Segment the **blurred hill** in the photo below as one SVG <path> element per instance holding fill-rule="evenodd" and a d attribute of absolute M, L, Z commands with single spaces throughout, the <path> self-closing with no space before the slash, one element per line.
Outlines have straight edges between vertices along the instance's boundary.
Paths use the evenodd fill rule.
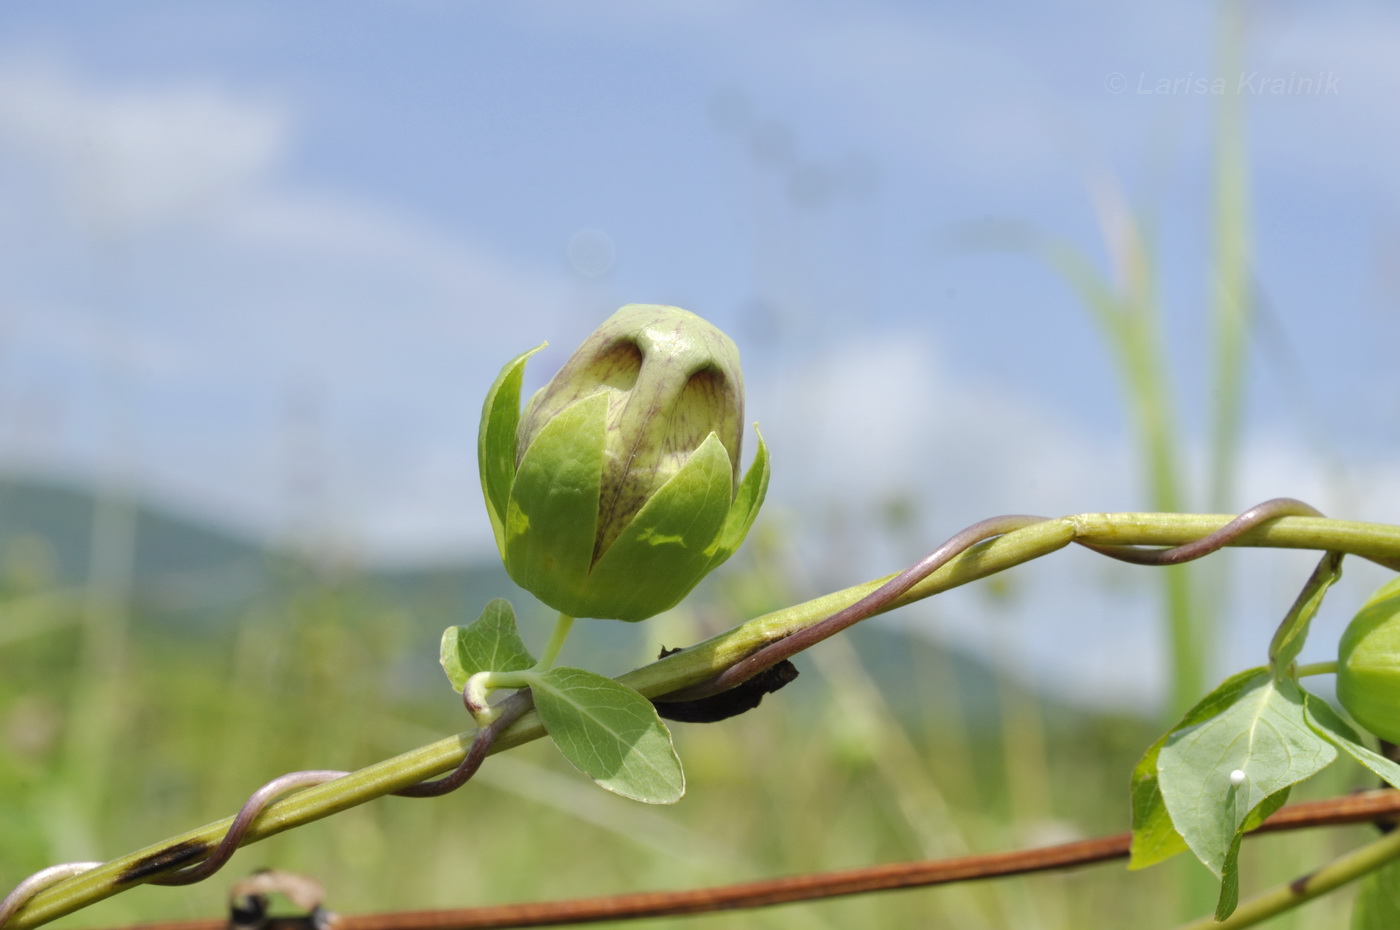
<path fill-rule="evenodd" d="M 204 519 L 142 500 L 102 501 L 92 489 L 35 476 L 0 476 L 0 577 L 6 587 L 79 589 L 93 578 L 95 528 L 100 520 L 121 521 L 120 536 L 130 544 L 130 578 L 122 580 L 129 593 L 137 632 L 224 635 L 251 611 L 285 602 L 297 592 L 315 589 L 339 591 L 375 613 L 412 628 L 405 634 L 424 647 L 446 626 L 474 620 L 491 598 L 506 597 L 517 607 L 526 637 L 545 628 L 549 612 L 512 582 L 497 559 L 386 567 L 332 559 L 271 545 Z M 943 670 L 939 681 L 886 689 L 884 700 L 903 717 L 955 713 L 973 727 L 996 724 L 1005 701 L 1030 701 L 1063 720 L 1052 698 L 969 655 L 950 651 L 934 641 L 890 628 L 877 620 L 844 634 L 861 675 L 873 682 L 916 682 L 931 669 Z M 740 621 L 732 606 L 717 604 L 720 588 L 706 584 L 695 592 L 704 629 L 689 623 L 669 625 L 598 623 L 570 642 L 565 660 L 615 674 L 647 660 L 662 644 L 674 646 Z M 419 647 L 411 659 L 408 678 L 441 684 L 432 669 L 437 656 Z M 807 677 L 793 688 L 809 692 L 819 686 L 811 678 L 832 675 L 803 656 L 797 660 Z"/>
<path fill-rule="evenodd" d="M 213 623 L 266 598 L 293 580 L 315 573 L 325 584 L 365 583 L 392 603 L 458 615 L 481 609 L 490 598 L 519 592 L 497 562 L 437 564 L 382 569 L 274 546 L 224 526 L 141 499 L 100 501 L 92 489 L 35 476 L 0 475 L 0 571 L 28 579 L 28 583 L 72 588 L 88 583 L 94 576 L 95 527 L 102 518 L 121 523 L 115 534 L 122 545 L 130 541 L 129 578 L 124 580 L 143 616 L 156 622 L 197 619 Z"/>

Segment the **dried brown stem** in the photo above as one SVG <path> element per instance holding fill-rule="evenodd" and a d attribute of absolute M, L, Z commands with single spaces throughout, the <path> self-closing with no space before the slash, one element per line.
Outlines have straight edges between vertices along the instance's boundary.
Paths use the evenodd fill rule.
<path fill-rule="evenodd" d="M 329 918 L 328 930 L 469 930 L 570 925 L 669 916 L 694 915 L 769 906 L 880 891 L 921 887 L 1075 868 L 1127 857 L 1132 836 L 1125 833 L 1035 849 L 925 861 L 887 864 L 847 870 L 792 876 L 718 887 L 666 892 L 645 892 L 590 898 L 448 910 L 398 912 Z M 1388 824 L 1400 816 L 1400 790 L 1382 789 L 1284 807 L 1267 820 L 1255 833 L 1369 822 Z M 134 925 L 120 930 L 225 930 L 224 919 Z M 284 918 L 268 921 L 267 930 L 309 930 L 309 918 Z"/>

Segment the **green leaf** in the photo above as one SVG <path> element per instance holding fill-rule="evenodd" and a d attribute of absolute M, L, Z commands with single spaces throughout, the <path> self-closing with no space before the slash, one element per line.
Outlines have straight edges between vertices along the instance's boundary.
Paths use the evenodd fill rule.
<path fill-rule="evenodd" d="M 1173 824 L 1162 797 L 1158 775 L 1159 754 L 1171 733 L 1202 723 L 1222 712 L 1236 701 L 1241 694 L 1270 678 L 1268 669 L 1260 667 L 1239 673 L 1228 679 L 1189 710 L 1175 727 L 1152 745 L 1134 769 L 1131 788 L 1133 833 L 1129 869 L 1141 869 L 1165 860 L 1189 848 Z"/>
<path fill-rule="evenodd" d="M 1276 676 L 1282 674 L 1296 659 L 1304 644 L 1310 623 L 1320 606 L 1329 587 L 1341 577 L 1342 552 L 1326 552 L 1321 559 L 1276 632 L 1270 646 L 1269 657 L 1270 666 Z"/>
<path fill-rule="evenodd" d="M 1351 930 L 1393 930 L 1400 925 L 1400 860 L 1392 860 L 1364 877 L 1360 885 L 1352 913 Z"/>
<path fill-rule="evenodd" d="M 1223 920 L 1233 912 L 1238 904 L 1239 897 L 1238 878 L 1238 856 L 1241 843 L 1244 834 L 1256 828 L 1265 820 L 1285 804 L 1291 789 L 1285 788 L 1267 798 L 1251 811 L 1244 824 L 1234 837 L 1222 868 L 1221 881 L 1221 889 L 1215 912 L 1216 920 Z"/>
<path fill-rule="evenodd" d="M 1165 735 L 1150 748 L 1134 769 L 1132 780 L 1132 819 L 1133 825 L 1128 868 L 1134 870 L 1145 868 L 1170 858 L 1189 848 L 1174 826 L 1163 802 L 1156 770 L 1160 750 L 1165 740 Z"/>
<path fill-rule="evenodd" d="M 510 492 L 506 521 L 505 562 L 514 581 L 553 608 L 571 616 L 590 616 L 579 608 L 578 597 L 584 589 L 595 546 L 600 492 L 605 455 L 604 449 L 608 396 L 600 392 L 573 403 L 549 420 L 530 443 L 521 460 Z"/>
<path fill-rule="evenodd" d="M 684 775 L 668 731 L 651 702 L 637 692 L 609 678 L 580 669 L 559 666 L 541 675 L 531 686 L 536 706 L 544 727 L 567 759 L 601 786 L 620 795 L 653 804 L 675 803 L 684 795 Z"/>
<path fill-rule="evenodd" d="M 444 631 L 440 649 L 440 661 L 455 690 L 461 691 L 472 674 L 484 671 L 517 671 L 532 668 L 536 662 L 519 635 L 512 605 L 507 600 L 497 598 L 488 603 L 479 618 L 469 625 L 450 627 Z"/>
<path fill-rule="evenodd" d="M 1306 694 L 1307 723 L 1322 737 L 1348 754 L 1392 786 L 1400 787 L 1400 765 L 1366 747 L 1357 734 L 1332 708 L 1327 702 L 1314 695 Z"/>
<path fill-rule="evenodd" d="M 1216 917 L 1221 920 L 1232 911 L 1237 893 L 1235 868 L 1240 836 L 1256 810 L 1282 802 L 1274 796 L 1296 783 L 1315 774 L 1336 758 L 1336 748 L 1313 731 L 1306 721 L 1303 692 L 1291 679 L 1269 679 L 1244 690 L 1234 702 L 1214 717 L 1171 734 L 1159 752 L 1158 773 L 1162 797 L 1173 824 L 1199 859 L 1222 880 L 1222 894 Z M 1245 779 L 1239 786 L 1231 782 L 1231 772 L 1242 771 Z"/>
<path fill-rule="evenodd" d="M 710 548 L 710 561 L 706 572 L 711 571 L 729 558 L 740 546 L 747 535 L 765 499 L 770 476 L 770 462 L 767 448 L 762 436 L 755 427 L 758 446 L 753 462 L 737 489 L 723 527 Z"/>
<path fill-rule="evenodd" d="M 489 390 L 483 405 L 478 437 L 478 453 L 480 476 L 488 512 L 499 551 L 505 553 L 505 522 L 508 498 L 516 467 L 516 435 L 520 413 L 520 395 L 525 362 L 548 343 L 543 343 L 512 360 L 504 366 Z"/>
<path fill-rule="evenodd" d="M 706 550 L 721 530 L 731 508 L 732 472 L 728 453 L 716 433 L 711 432 L 675 475 L 660 487 L 613 541 L 594 566 L 589 577 L 589 598 L 599 601 L 599 609 L 584 616 L 607 616 L 629 621 L 641 621 L 676 605 L 705 574 L 710 560 Z"/>

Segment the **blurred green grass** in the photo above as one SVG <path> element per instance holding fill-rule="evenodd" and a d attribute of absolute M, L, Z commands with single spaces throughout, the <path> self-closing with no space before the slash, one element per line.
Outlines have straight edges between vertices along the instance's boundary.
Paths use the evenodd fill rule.
<path fill-rule="evenodd" d="M 785 874 L 1037 845 L 1127 829 L 1127 776 L 1156 724 L 1109 708 L 1092 711 L 1059 702 L 1012 676 L 876 621 L 802 657 L 803 677 L 750 714 L 722 723 L 673 727 L 689 778 L 687 798 L 672 808 L 648 808 L 599 791 L 541 742 L 492 758 L 466 789 L 436 800 L 383 799 L 244 849 L 215 879 L 186 889 L 138 888 L 69 917 L 61 925 L 78 927 L 221 915 L 229 883 L 263 865 L 305 873 L 325 883 L 330 907 L 344 913 L 461 906 L 720 884 Z M 276 775 L 302 768 L 359 767 L 464 728 L 465 714 L 435 665 L 436 636 L 447 624 L 467 622 L 476 603 L 507 592 L 472 572 L 387 576 L 263 553 L 264 585 L 251 596 L 192 614 L 176 598 L 147 598 L 137 583 L 120 610 L 59 577 L 33 537 L 15 537 L 0 557 L 0 885 L 57 861 L 109 858 L 232 813 L 252 789 Z M 1064 927 L 1171 926 L 1180 869 L 1200 867 L 1179 862 L 1138 874 L 1113 863 L 1057 875 L 874 895 L 728 915 L 649 921 L 648 927 Z M 588 623 L 563 659 L 613 673 L 789 598 L 796 583 L 781 570 L 784 540 L 773 531 L 758 536 L 694 608 L 647 624 Z M 1258 840 L 1244 856 L 1246 890 L 1290 879 L 1358 841 L 1357 829 Z M 1328 900 L 1277 926 L 1342 926 L 1341 902 Z M 1320 797 L 1365 781 L 1341 765 L 1301 794 Z M 525 601 L 526 637 L 544 635 Z M 149 529 L 138 512 L 128 526 Z"/>

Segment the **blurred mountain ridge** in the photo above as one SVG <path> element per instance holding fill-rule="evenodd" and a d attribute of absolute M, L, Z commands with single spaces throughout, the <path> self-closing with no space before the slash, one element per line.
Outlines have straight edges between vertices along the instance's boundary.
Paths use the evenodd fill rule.
<path fill-rule="evenodd" d="M 372 622 L 375 612 L 412 625 L 415 642 L 432 642 L 443 627 L 471 622 L 492 598 L 505 597 L 516 607 L 527 643 L 542 638 L 551 613 L 515 584 L 497 559 L 448 561 L 388 567 L 333 560 L 270 543 L 169 506 L 134 497 L 115 502 L 78 483 L 39 476 L 0 474 L 0 592 L 21 589 L 80 589 L 93 582 L 95 525 L 115 510 L 124 516 L 130 568 L 127 591 L 139 627 L 163 637 L 170 632 L 223 634 L 258 607 L 280 603 L 298 589 L 342 589 L 366 608 L 354 622 Z M 1053 697 L 968 653 L 875 621 L 842 634 L 852 646 L 865 676 L 879 684 L 889 706 L 901 717 L 954 712 L 975 726 L 994 723 L 1005 700 L 1034 703 L 1057 718 L 1063 717 Z M 588 623 L 588 635 L 572 637 L 563 660 L 612 675 L 647 662 L 661 645 L 682 646 L 675 638 L 688 628 L 697 639 L 744 619 L 716 602 L 716 590 L 707 583 L 695 592 L 696 616 L 680 623 L 632 624 L 598 621 Z M 780 700 L 815 691 L 820 673 L 804 655 L 796 661 L 806 674 Z M 427 652 L 411 661 L 414 679 L 437 681 Z M 948 680 L 912 686 L 931 669 L 941 670 Z"/>

